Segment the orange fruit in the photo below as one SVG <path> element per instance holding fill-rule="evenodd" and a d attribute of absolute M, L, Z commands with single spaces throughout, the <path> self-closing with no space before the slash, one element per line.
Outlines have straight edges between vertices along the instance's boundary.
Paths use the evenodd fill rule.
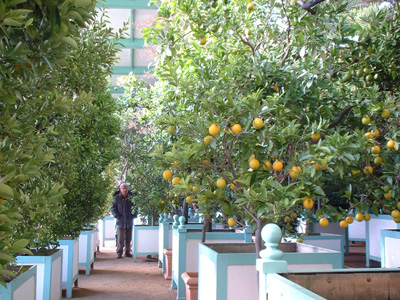
<path fill-rule="evenodd" d="M 389 199 L 388 200 L 392 198 L 392 194 L 391 196 L 392 190 L 390 190 L 386 193 L 384 193 L 384 195 L 385 199 Z"/>
<path fill-rule="evenodd" d="M 175 131 L 175 127 L 173 126 L 169 126 L 168 129 L 169 134 L 172 135 L 173 135 L 173 134 Z"/>
<path fill-rule="evenodd" d="M 310 209 L 313 208 L 314 204 L 314 202 L 311 198 L 307 197 L 303 197 L 302 199 L 303 201 L 303 205 L 306 209 Z"/>
<path fill-rule="evenodd" d="M 204 144 L 207 146 L 209 146 L 210 142 L 214 139 L 212 136 L 206 136 L 203 140 Z"/>
<path fill-rule="evenodd" d="M 346 220 L 342 220 L 341 222 L 340 220 L 339 226 L 342 228 L 347 228 L 348 226 L 348 224 Z"/>
<path fill-rule="evenodd" d="M 314 132 L 311 136 L 312 140 L 314 141 L 318 141 L 320 138 L 320 133 L 316 133 L 315 135 Z"/>
<path fill-rule="evenodd" d="M 377 166 L 378 165 L 382 164 L 382 160 L 383 161 L 381 157 L 378 156 L 374 158 L 374 162 Z"/>
<path fill-rule="evenodd" d="M 229 227 L 231 227 L 235 226 L 236 222 L 236 220 L 235 219 L 231 217 L 231 218 L 228 219 L 227 223 Z"/>
<path fill-rule="evenodd" d="M 353 221 L 353 217 L 349 216 L 347 216 L 345 220 L 348 224 L 352 224 L 354 220 Z"/>
<path fill-rule="evenodd" d="M 326 218 L 322 218 L 319 220 L 319 224 L 323 227 L 327 227 L 329 223 L 329 220 Z"/>
<path fill-rule="evenodd" d="M 259 118 L 255 118 L 253 121 L 253 127 L 257 130 L 262 128 L 264 123 L 263 124 L 263 120 Z"/>
<path fill-rule="evenodd" d="M 272 169 L 273 168 L 274 171 L 278 172 L 282 171 L 283 167 L 283 163 L 281 161 L 277 160 L 273 163 Z"/>
<path fill-rule="evenodd" d="M 379 154 L 381 152 L 381 148 L 378 146 L 375 146 L 371 147 L 371 153 L 374 154 Z"/>
<path fill-rule="evenodd" d="M 278 90 L 278 86 L 274 85 L 273 88 L 274 91 L 277 91 Z"/>
<path fill-rule="evenodd" d="M 371 132 L 373 137 L 375 138 L 379 137 L 380 133 L 380 132 L 377 128 L 376 130 L 372 130 Z"/>
<path fill-rule="evenodd" d="M 172 184 L 175 185 L 180 183 L 181 179 L 180 177 L 174 177 L 172 180 Z"/>
<path fill-rule="evenodd" d="M 205 45 L 207 43 L 207 39 L 205 37 L 201 37 L 199 42 L 201 46 L 202 45 Z"/>
<path fill-rule="evenodd" d="M 193 197 L 191 196 L 187 196 L 186 198 L 186 202 L 189 204 L 191 204 L 193 200 Z"/>
<path fill-rule="evenodd" d="M 366 134 L 365 132 L 365 137 L 371 140 L 373 137 L 372 133 L 371 132 L 367 132 Z"/>
<path fill-rule="evenodd" d="M 293 166 L 289 172 L 289 176 L 292 178 L 296 178 L 298 175 L 302 173 L 302 169 L 301 168 L 297 166 Z"/>
<path fill-rule="evenodd" d="M 254 158 L 252 159 L 251 159 L 249 163 L 249 167 L 253 169 L 253 170 L 257 170 L 259 168 L 260 164 L 259 160 L 258 160 Z"/>
<path fill-rule="evenodd" d="M 400 211 L 396 209 L 391 212 L 391 216 L 395 219 L 396 219 L 400 218 Z"/>
<path fill-rule="evenodd" d="M 240 124 L 234 124 L 231 128 L 231 129 L 234 134 L 238 134 L 242 132 L 242 128 Z"/>
<path fill-rule="evenodd" d="M 366 166 L 364 169 L 364 174 L 368 176 L 368 175 L 372 175 L 374 171 L 372 167 L 370 166 Z"/>
<path fill-rule="evenodd" d="M 172 172 L 170 170 L 166 170 L 162 173 L 164 174 L 162 175 L 165 180 L 168 180 L 172 178 Z"/>
<path fill-rule="evenodd" d="M 218 188 L 223 188 L 226 186 L 226 182 L 225 179 L 221 178 L 217 180 L 216 184 Z"/>
<path fill-rule="evenodd" d="M 219 134 L 220 130 L 220 126 L 216 124 L 212 124 L 209 128 L 209 133 L 214 136 Z"/>
<path fill-rule="evenodd" d="M 367 125 L 371 122 L 371 120 L 369 116 L 366 116 L 362 118 L 362 124 Z"/>
<path fill-rule="evenodd" d="M 390 110 L 389 109 L 385 109 L 381 112 L 381 116 L 384 118 L 389 118 L 391 113 L 390 114 Z"/>
<path fill-rule="evenodd" d="M 355 216 L 356 221 L 361 222 L 364 220 L 364 215 L 361 213 L 357 213 L 356 218 Z"/>
<path fill-rule="evenodd" d="M 370 214 L 369 213 L 365 213 L 363 217 L 363 218 L 365 221 L 369 221 L 371 218 Z"/>
<path fill-rule="evenodd" d="M 247 10 L 250 12 L 254 10 L 254 4 L 253 3 L 249 3 L 247 6 Z"/>
<path fill-rule="evenodd" d="M 395 141 L 391 139 L 391 141 L 390 139 L 387 143 L 387 147 L 390 149 L 395 149 Z"/>
<path fill-rule="evenodd" d="M 193 186 L 192 189 L 193 192 L 196 193 L 199 191 L 198 187 L 197 186 Z"/>
<path fill-rule="evenodd" d="M 263 164 L 263 169 L 266 171 L 271 171 L 272 167 L 272 165 L 270 161 L 265 161 Z"/>
<path fill-rule="evenodd" d="M 236 190 L 237 188 L 235 184 L 236 183 L 232 183 L 231 182 L 230 187 L 232 190 Z"/>

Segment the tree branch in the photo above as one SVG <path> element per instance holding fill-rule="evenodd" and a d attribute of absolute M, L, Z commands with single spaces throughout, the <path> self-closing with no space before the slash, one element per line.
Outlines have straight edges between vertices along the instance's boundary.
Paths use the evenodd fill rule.
<path fill-rule="evenodd" d="M 351 106 L 346 107 L 343 111 L 335 121 L 329 124 L 328 129 L 332 128 L 338 125 L 344 117 L 354 106 L 350 105 Z"/>
<path fill-rule="evenodd" d="M 325 1 L 326 0 L 311 0 L 307 2 L 303 3 L 305 2 L 299 0 L 299 1 L 296 2 L 301 5 L 301 8 L 309 12 L 313 15 L 314 15 L 317 13 L 311 8 L 318 4 Z"/>
<path fill-rule="evenodd" d="M 291 23 L 289 18 L 285 7 L 284 2 L 285 1 L 281 0 L 282 6 L 282 8 L 285 14 L 287 21 L 287 30 L 286 28 L 287 36 L 287 48 L 283 58 L 280 65 L 280 68 L 282 68 L 289 54 L 290 50 L 290 37 Z"/>

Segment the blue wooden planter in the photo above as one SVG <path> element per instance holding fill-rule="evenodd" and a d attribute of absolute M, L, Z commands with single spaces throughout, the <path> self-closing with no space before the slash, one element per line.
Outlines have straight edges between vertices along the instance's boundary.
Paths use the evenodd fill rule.
<path fill-rule="evenodd" d="M 36 292 L 37 270 L 37 266 L 33 265 L 27 270 L 23 273 L 11 281 L 6 284 L 7 288 L 1 285 L 0 286 L 0 300 L 36 300 Z"/>
<path fill-rule="evenodd" d="M 66 240 L 59 240 L 60 247 L 63 251 L 63 255 L 62 278 L 62 286 L 66 288 L 66 298 L 72 298 L 72 289 L 73 285 L 78 286 L 79 270 L 79 242 L 77 238 L 76 239 Z"/>
<path fill-rule="evenodd" d="M 86 275 L 90 275 L 90 270 L 93 269 L 94 265 L 94 256 L 96 249 L 96 237 L 95 239 L 96 231 L 94 230 L 89 230 L 87 231 L 82 231 L 80 235 L 78 240 L 79 242 L 79 266 L 85 268 L 85 273 Z"/>
<path fill-rule="evenodd" d="M 108 241 L 112 241 L 116 246 L 116 228 L 115 230 L 116 223 L 116 219 L 112 216 L 108 216 L 99 221 L 99 235 L 100 243 L 104 248 L 105 246 L 105 242 Z"/>
<path fill-rule="evenodd" d="M 400 229 L 394 229 L 390 230 L 381 230 L 381 252 L 382 256 L 381 265 L 382 268 L 400 268 Z"/>
<path fill-rule="evenodd" d="M 135 259 L 137 255 L 155 255 L 159 253 L 159 226 L 139 225 L 133 225 L 132 242 L 132 251 L 133 259 Z"/>
<path fill-rule="evenodd" d="M 63 253 L 62 249 L 60 249 L 52 255 L 48 256 L 17 256 L 15 261 L 19 264 L 24 265 L 37 265 L 36 293 L 36 299 L 51 300 L 60 300 L 62 293 L 62 259 Z"/>
<path fill-rule="evenodd" d="M 199 244 L 199 300 L 213 299 L 222 300 L 238 300 L 242 299 L 251 300 L 258 300 L 257 278 L 255 245 L 253 243 L 237 244 Z M 312 270 L 323 269 L 342 268 L 342 252 L 335 251 L 304 244 L 288 243 L 281 246 L 284 249 L 283 260 L 287 261 L 288 269 L 295 270 Z"/>
<path fill-rule="evenodd" d="M 186 299 L 185 292 L 185 285 L 181 276 L 185 272 L 198 272 L 199 268 L 199 244 L 201 243 L 202 233 L 200 229 L 188 229 L 182 222 L 177 228 L 173 230 L 172 263 L 172 288 L 177 288 L 177 300 Z M 239 233 L 231 231 L 222 231 L 206 232 L 206 243 L 251 243 L 251 232 L 247 230 Z"/>
<path fill-rule="evenodd" d="M 370 221 L 366 222 L 366 266 L 370 268 L 370 260 L 381 261 L 381 231 L 385 229 L 400 229 L 400 224 L 396 224 L 393 219 L 390 215 L 380 215 L 376 216 L 372 214 Z"/>

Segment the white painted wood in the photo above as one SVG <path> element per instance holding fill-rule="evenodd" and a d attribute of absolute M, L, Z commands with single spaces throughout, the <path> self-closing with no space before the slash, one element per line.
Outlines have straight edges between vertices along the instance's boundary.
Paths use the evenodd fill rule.
<path fill-rule="evenodd" d="M 385 265 L 381 267 L 386 268 L 400 268 L 400 238 L 386 237 L 384 238 L 385 248 Z"/>
<path fill-rule="evenodd" d="M 56 299 L 61 299 L 62 285 L 62 256 L 59 257 L 52 261 L 52 270 L 51 291 L 51 299 L 58 300 Z"/>
<path fill-rule="evenodd" d="M 142 230 L 141 231 L 140 228 L 136 231 L 137 236 L 136 237 L 136 252 L 157 252 L 158 250 L 159 241 L 158 236 L 158 228 L 153 230 L 144 229 Z"/>
<path fill-rule="evenodd" d="M 240 300 L 244 299 L 249 300 L 258 300 L 257 270 L 255 265 L 228 265 L 227 284 L 227 299 L 232 300 Z"/>
<path fill-rule="evenodd" d="M 360 222 L 354 221 L 353 223 L 348 225 L 349 239 L 350 241 L 355 240 L 365 240 L 366 238 L 366 222 Z"/>
<path fill-rule="evenodd" d="M 216 269 L 215 263 L 206 256 L 201 254 L 201 266 L 199 267 L 198 288 L 199 286 L 198 295 L 198 300 L 216 300 L 216 291 L 217 289 L 216 282 L 217 284 L 215 268 Z M 205 288 L 199 288 L 201 287 L 207 287 Z M 248 298 L 243 298 L 246 299 Z"/>
<path fill-rule="evenodd" d="M 35 295 L 33 292 L 35 289 L 35 282 L 34 277 L 30 277 L 29 279 L 16 289 L 13 293 L 13 300 L 35 300 Z M 1 300 L 1 294 L 0 296 L 0 300 Z M 61 295 L 60 298 L 58 299 L 61 299 Z"/>
<path fill-rule="evenodd" d="M 369 232 L 368 236 L 369 242 L 369 252 L 370 256 L 372 256 L 380 258 L 381 256 L 381 230 L 386 229 L 395 229 L 397 228 L 397 224 L 392 220 L 394 219 L 384 219 L 372 218 L 369 222 Z"/>

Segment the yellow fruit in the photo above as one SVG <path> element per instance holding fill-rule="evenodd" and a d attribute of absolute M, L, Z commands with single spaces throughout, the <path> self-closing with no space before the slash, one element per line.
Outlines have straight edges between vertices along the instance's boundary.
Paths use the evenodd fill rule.
<path fill-rule="evenodd" d="M 303 242 L 303 238 L 298 238 L 297 241 L 298 243 L 302 243 Z"/>
<path fill-rule="evenodd" d="M 274 91 L 278 91 L 278 86 L 274 85 L 273 88 Z"/>
<path fill-rule="evenodd" d="M 168 129 L 169 134 L 172 135 L 175 131 L 175 127 L 171 126 L 169 126 Z"/>
<path fill-rule="evenodd" d="M 302 169 L 301 168 L 297 166 L 293 166 L 289 172 L 289 176 L 292 178 L 296 178 L 298 175 L 302 173 Z"/>
<path fill-rule="evenodd" d="M 348 227 L 348 223 L 344 220 L 342 220 L 341 222 L 340 220 L 339 226 L 342 228 L 347 228 Z"/>
<path fill-rule="evenodd" d="M 4 200 L 1 196 L 0 198 L 0 203 L 3 204 L 4 202 Z"/>
<path fill-rule="evenodd" d="M 371 132 L 367 132 L 365 135 L 365 137 L 371 140 L 373 137 L 372 133 Z"/>
<path fill-rule="evenodd" d="M 283 167 L 283 163 L 277 160 L 277 161 L 274 162 L 272 167 L 274 171 L 278 172 L 282 171 Z"/>
<path fill-rule="evenodd" d="M 259 168 L 260 164 L 259 160 L 255 159 L 251 159 L 253 160 L 250 160 L 249 165 L 249 167 L 253 169 L 253 170 L 257 170 Z"/>
<path fill-rule="evenodd" d="M 368 175 L 372 175 L 374 171 L 372 167 L 370 166 L 366 166 L 363 171 L 365 175 L 370 176 Z"/>
<path fill-rule="evenodd" d="M 174 177 L 172 180 L 172 184 L 175 185 L 180 183 L 181 179 L 180 177 Z"/>
<path fill-rule="evenodd" d="M 322 162 L 321 168 L 323 171 L 327 169 L 328 165 L 327 162 Z"/>
<path fill-rule="evenodd" d="M 369 116 L 366 116 L 362 118 L 362 124 L 367 125 L 371 122 L 371 120 Z"/>
<path fill-rule="evenodd" d="M 389 140 L 387 143 L 387 147 L 390 149 L 394 149 L 395 147 L 395 141 L 393 140 Z"/>
<path fill-rule="evenodd" d="M 395 223 L 398 223 L 396 224 L 400 223 L 400 218 L 395 218 L 397 219 L 393 219 Z"/>
<path fill-rule="evenodd" d="M 314 165 L 315 171 L 319 171 L 317 170 L 321 169 L 321 165 L 319 163 L 315 163 Z"/>
<path fill-rule="evenodd" d="M 307 197 L 303 197 L 302 200 L 303 200 L 303 204 L 304 208 L 309 209 L 313 208 L 314 204 L 314 202 L 311 198 Z"/>
<path fill-rule="evenodd" d="M 214 139 L 212 136 L 206 136 L 203 140 L 204 144 L 207 146 L 209 146 L 210 142 Z"/>
<path fill-rule="evenodd" d="M 168 180 L 172 178 L 172 172 L 170 170 L 166 170 L 162 173 L 164 174 L 162 175 L 165 180 Z"/>
<path fill-rule="evenodd" d="M 400 218 L 400 211 L 396 209 L 397 210 L 393 210 L 391 213 L 391 216 L 396 219 Z"/>
<path fill-rule="evenodd" d="M 294 219 L 298 218 L 297 217 L 297 212 L 296 214 L 295 212 L 291 214 L 291 217 Z"/>
<path fill-rule="evenodd" d="M 384 109 L 381 113 L 382 117 L 385 118 L 389 118 L 391 113 L 390 114 L 390 110 L 388 109 Z"/>
<path fill-rule="evenodd" d="M 193 200 L 193 197 L 191 196 L 187 196 L 186 199 L 186 203 L 191 204 Z"/>
<path fill-rule="evenodd" d="M 385 199 L 389 199 L 388 200 L 392 198 L 392 194 L 391 196 L 392 190 L 390 190 L 386 193 L 384 193 L 384 195 Z"/>
<path fill-rule="evenodd" d="M 365 213 L 363 217 L 363 218 L 365 221 L 369 221 L 371 218 L 370 214 L 369 213 Z"/>
<path fill-rule="evenodd" d="M 230 219 L 229 217 L 227 224 L 229 224 L 227 225 L 231 227 L 235 226 L 236 222 L 236 220 L 235 219 L 231 217 Z"/>
<path fill-rule="evenodd" d="M 214 136 L 219 134 L 220 130 L 220 126 L 216 124 L 212 124 L 209 128 L 209 133 Z"/>
<path fill-rule="evenodd" d="M 286 223 L 289 223 L 291 220 L 292 219 L 288 216 L 287 215 L 284 219 L 285 224 Z"/>
<path fill-rule="evenodd" d="M 271 171 L 272 167 L 272 165 L 270 161 L 265 161 L 263 164 L 263 169 L 266 171 Z"/>
<path fill-rule="evenodd" d="M 311 138 L 313 139 L 311 140 L 318 141 L 320 138 L 320 133 L 315 133 L 317 134 L 312 134 Z"/>
<path fill-rule="evenodd" d="M 225 187 L 226 186 L 226 182 L 225 179 L 221 178 L 219 179 L 218 179 L 216 183 L 217 187 L 221 189 Z"/>
<path fill-rule="evenodd" d="M 371 147 L 371 153 L 374 154 L 379 154 L 381 152 L 381 148 L 378 146 L 375 146 Z"/>
<path fill-rule="evenodd" d="M 236 183 L 232 183 L 231 182 L 230 187 L 232 190 L 236 190 L 237 188 L 235 184 Z"/>
<path fill-rule="evenodd" d="M 247 6 L 247 10 L 250 12 L 254 10 L 254 4 L 253 3 L 249 3 Z"/>
<path fill-rule="evenodd" d="M 200 45 L 205 45 L 207 41 L 208 40 L 204 37 L 201 37 L 199 43 L 200 41 Z"/>
<path fill-rule="evenodd" d="M 355 221 L 362 222 L 364 219 L 364 215 L 362 213 L 358 213 L 355 218 L 357 220 Z"/>
<path fill-rule="evenodd" d="M 355 176 L 359 174 L 360 172 L 360 170 L 351 170 L 352 177 L 353 176 Z"/>
<path fill-rule="evenodd" d="M 171 163 L 172 168 L 176 168 L 179 164 L 179 162 L 177 161 L 173 161 L 175 162 Z"/>
<path fill-rule="evenodd" d="M 262 128 L 264 123 L 263 124 L 263 120 L 259 118 L 255 118 L 253 121 L 253 127 L 257 130 Z"/>
<path fill-rule="evenodd" d="M 163 200 L 160 201 L 161 204 L 165 204 L 165 201 Z"/>
<path fill-rule="evenodd" d="M 376 158 L 375 156 L 374 162 L 377 166 L 378 165 L 382 164 L 382 158 L 378 156 Z"/>
<path fill-rule="evenodd" d="M 347 216 L 345 220 L 348 224 L 352 224 L 354 220 L 353 221 L 353 217 L 349 216 L 348 217 Z"/>
<path fill-rule="evenodd" d="M 372 130 L 371 132 L 373 137 L 375 138 L 379 137 L 380 133 L 380 132 L 377 128 L 376 130 Z"/>
<path fill-rule="evenodd" d="M 206 165 L 210 164 L 210 161 L 207 159 L 206 159 L 202 162 Z"/>
<path fill-rule="evenodd" d="M 234 124 L 231 128 L 231 129 L 234 134 L 238 134 L 242 132 L 242 128 L 240 124 Z"/>
<path fill-rule="evenodd" d="M 329 223 L 329 220 L 326 218 L 322 218 L 319 220 L 319 224 L 323 227 L 327 227 Z"/>
<path fill-rule="evenodd" d="M 197 186 L 193 186 L 192 191 L 195 193 L 197 193 L 199 190 Z"/>

